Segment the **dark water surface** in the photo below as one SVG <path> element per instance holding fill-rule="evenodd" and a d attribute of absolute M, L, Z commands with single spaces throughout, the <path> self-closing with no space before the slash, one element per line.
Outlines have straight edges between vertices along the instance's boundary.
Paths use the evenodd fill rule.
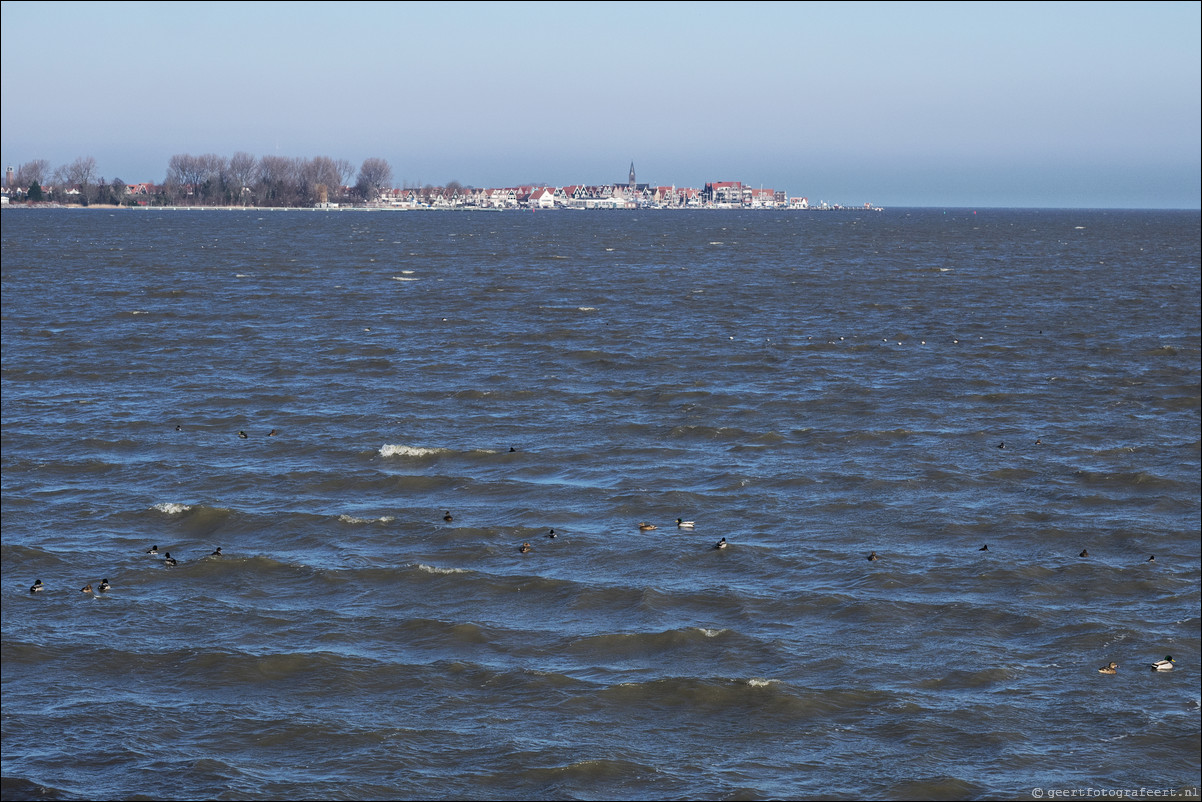
<path fill-rule="evenodd" d="M 881 213 L 408 213 L 7 211 L 3 212 L 3 769 L 5 798 L 412 798 L 495 799 L 1030 798 L 1033 789 L 1160 789 L 1195 798 L 1200 780 L 1200 439 L 1199 212 L 889 210 Z M 1172 673 L 1144 667 L 1169 653 L 1178 661 Z"/>

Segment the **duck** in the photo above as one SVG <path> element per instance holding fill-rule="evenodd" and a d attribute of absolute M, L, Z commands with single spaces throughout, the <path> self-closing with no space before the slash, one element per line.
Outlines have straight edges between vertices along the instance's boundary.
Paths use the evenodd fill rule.
<path fill-rule="evenodd" d="M 558 537 L 558 536 L 554 529 L 551 529 L 546 536 L 547 538 L 554 539 Z"/>
<path fill-rule="evenodd" d="M 178 424 L 175 427 L 175 431 L 178 432 L 182 432 L 182 426 Z"/>
<path fill-rule="evenodd" d="M 987 544 L 985 544 L 977 551 L 981 551 L 985 552 L 989 551 L 989 548 Z"/>
<path fill-rule="evenodd" d="M 158 549 L 157 545 L 153 545 L 145 552 L 146 554 L 157 555 L 158 553 Z"/>
<path fill-rule="evenodd" d="M 177 565 L 177 561 L 174 557 L 173 559 L 168 551 L 164 557 L 164 564 L 169 567 L 173 567 Z"/>
<path fill-rule="evenodd" d="M 719 550 L 726 549 L 728 545 L 726 540 L 724 537 L 714 545 L 713 548 Z"/>
<path fill-rule="evenodd" d="M 532 551 L 532 547 L 528 542 L 524 542 L 519 548 L 519 553 L 527 553 Z"/>
<path fill-rule="evenodd" d="M 1116 670 L 1118 666 L 1117 662 L 1112 661 L 1106 666 L 1098 669 L 1099 673 L 1113 675 L 1117 673 Z"/>
<path fill-rule="evenodd" d="M 210 556 L 219 556 L 217 557 L 223 556 L 221 547 L 217 547 L 211 554 Z"/>
<path fill-rule="evenodd" d="M 443 520 L 448 523 L 453 521 L 453 516 L 448 509 L 443 516 Z"/>
<path fill-rule="evenodd" d="M 643 522 L 638 525 L 639 531 L 647 531 L 656 530 L 658 527 L 655 525 L 647 522 Z"/>
<path fill-rule="evenodd" d="M 240 430 L 238 433 L 238 437 L 241 439 L 247 439 L 248 435 L 244 431 Z"/>
<path fill-rule="evenodd" d="M 875 551 L 872 551 L 866 559 L 869 561 L 877 561 L 880 559 Z"/>
<path fill-rule="evenodd" d="M 693 529 L 695 526 L 695 522 L 691 521 L 685 521 L 679 517 L 676 521 L 678 528 L 685 529 Z"/>
<path fill-rule="evenodd" d="M 1150 666 L 1153 670 L 1159 671 L 1172 670 L 1174 667 L 1174 660 L 1171 655 L 1167 655 L 1164 659 L 1153 662 Z"/>
<path fill-rule="evenodd" d="M 84 586 L 81 590 L 81 593 L 88 594 L 93 593 L 93 589 L 90 583 Z"/>
<path fill-rule="evenodd" d="M 1146 562 L 1150 563 L 1154 563 L 1156 560 L 1154 555 L 1150 555 Z"/>
<path fill-rule="evenodd" d="M 267 436 L 269 437 L 274 436 L 277 434 L 277 430 L 273 428 L 268 434 Z"/>
<path fill-rule="evenodd" d="M 101 592 L 104 592 L 110 589 L 111 586 L 106 577 L 99 583 L 97 590 Z"/>
<path fill-rule="evenodd" d="M 1088 558 L 1089 554 L 1087 549 L 1083 549 L 1079 554 L 1079 557 L 1084 558 Z"/>
<path fill-rule="evenodd" d="M 41 592 L 44 590 L 44 586 L 41 580 L 38 578 L 30 588 L 29 593 L 35 593 Z"/>

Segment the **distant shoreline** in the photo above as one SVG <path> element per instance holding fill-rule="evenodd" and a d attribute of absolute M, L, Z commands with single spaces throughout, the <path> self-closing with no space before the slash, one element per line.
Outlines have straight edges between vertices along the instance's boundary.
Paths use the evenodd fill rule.
<path fill-rule="evenodd" d="M 663 211 L 667 212 L 690 211 L 814 212 L 851 211 L 859 212 L 870 211 L 877 212 L 884 211 L 883 207 L 854 207 L 838 206 L 816 207 L 748 207 L 720 206 L 664 207 L 645 206 L 632 208 L 598 207 L 594 208 L 572 207 L 561 207 L 544 209 L 465 206 L 441 207 L 419 206 L 347 206 L 325 207 L 251 206 L 174 206 L 170 205 L 138 206 L 99 204 L 82 205 L 49 203 L 7 203 L 2 205 L 3 210 L 18 209 L 129 211 L 247 211 L 346 212 L 480 212 L 493 213 L 502 212 L 536 214 L 551 212 L 606 212 Z"/>

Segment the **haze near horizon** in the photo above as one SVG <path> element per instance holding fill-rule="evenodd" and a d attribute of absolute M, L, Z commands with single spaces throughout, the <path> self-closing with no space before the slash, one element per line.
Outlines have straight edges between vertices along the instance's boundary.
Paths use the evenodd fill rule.
<path fill-rule="evenodd" d="M 4 113 L 0 119 L 4 165 L 46 158 L 54 167 L 90 155 L 106 179 L 161 182 L 173 153 L 217 153 L 389 160 L 396 186 L 459 182 L 474 186 L 624 182 L 632 160 L 642 183 L 698 187 L 709 181 L 734 180 L 846 205 L 1199 208 L 1201 164 L 1200 5 L 1194 2 L 974 3 L 452 3 L 420 4 L 3 2 L 0 60 Z"/>

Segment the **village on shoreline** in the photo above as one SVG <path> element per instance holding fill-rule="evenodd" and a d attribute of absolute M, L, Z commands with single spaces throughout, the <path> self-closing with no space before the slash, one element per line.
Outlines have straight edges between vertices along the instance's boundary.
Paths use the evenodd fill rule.
<path fill-rule="evenodd" d="M 638 182 L 632 162 L 626 183 L 554 186 L 535 184 L 504 187 L 478 188 L 452 182 L 445 186 L 391 187 L 391 167 L 382 159 L 366 159 L 355 185 L 346 183 L 353 171 L 349 164 L 320 157 L 310 160 L 263 158 L 240 172 L 237 168 L 238 155 L 228 161 L 215 156 L 194 157 L 183 154 L 173 158 L 165 182 L 127 184 L 119 180 L 94 179 L 94 161 L 80 159 L 50 175 L 45 162 L 34 162 L 7 169 L 0 201 L 6 207 L 43 208 L 258 209 L 361 210 L 526 210 L 710 209 L 769 210 L 882 210 L 869 202 L 855 207 L 823 201 L 811 204 L 808 198 L 769 188 L 750 186 L 738 181 L 706 182 L 701 188 L 653 185 Z"/>

